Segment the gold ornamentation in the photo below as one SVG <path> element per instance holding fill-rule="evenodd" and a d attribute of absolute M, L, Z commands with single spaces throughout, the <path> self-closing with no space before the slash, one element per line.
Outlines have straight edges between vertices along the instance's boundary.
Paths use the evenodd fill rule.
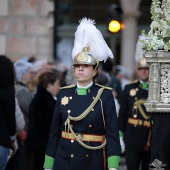
<path fill-rule="evenodd" d="M 130 96 L 135 96 L 136 94 L 136 90 L 135 89 L 131 89 L 130 92 Z"/>
<path fill-rule="evenodd" d="M 88 55 L 84 53 L 80 53 L 77 57 L 78 62 L 80 59 L 80 61 L 84 61 L 87 62 L 88 60 Z"/>
<path fill-rule="evenodd" d="M 134 103 L 135 104 L 133 105 L 138 107 L 139 111 L 143 118 L 147 120 L 149 117 L 145 112 L 142 107 L 142 104 L 143 106 L 145 102 L 146 104 L 146 99 L 141 99 L 139 100 Z"/>
<path fill-rule="evenodd" d="M 107 89 L 112 91 L 113 89 L 110 87 L 105 86 L 95 83 L 95 85 L 96 85 L 103 88 Z"/>
<path fill-rule="evenodd" d="M 73 128 L 71 124 L 70 125 L 70 121 L 79 121 L 83 119 L 90 113 L 91 109 L 92 108 L 93 108 L 98 101 L 99 99 L 100 101 L 100 96 L 101 96 L 104 89 L 105 88 L 100 88 L 98 91 L 96 98 L 86 110 L 80 115 L 76 117 L 73 117 L 68 115 L 68 117 L 66 121 L 65 122 L 65 127 L 68 126 L 68 128 L 75 139 L 79 144 L 87 149 L 94 150 L 100 149 L 104 147 L 105 147 L 106 143 L 106 139 L 104 139 L 106 138 L 102 139 L 102 144 L 98 146 L 93 146 L 95 147 L 87 145 L 77 138 L 76 134 L 75 133 L 72 128 Z M 64 133 L 66 133 L 65 131 Z M 103 113 L 103 110 L 102 111 Z"/>
<path fill-rule="evenodd" d="M 76 84 L 71 84 L 73 85 L 66 86 L 59 88 L 62 90 L 63 89 L 67 89 L 72 88 L 76 86 Z"/>
<path fill-rule="evenodd" d="M 61 100 L 61 104 L 65 106 L 67 103 L 68 105 L 69 99 L 69 98 L 65 96 L 65 98 L 64 96 Z"/>

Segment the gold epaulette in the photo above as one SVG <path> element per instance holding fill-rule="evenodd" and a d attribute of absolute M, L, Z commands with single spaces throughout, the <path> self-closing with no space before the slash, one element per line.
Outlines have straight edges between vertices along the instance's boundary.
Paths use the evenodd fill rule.
<path fill-rule="evenodd" d="M 60 90 L 62 89 L 66 89 L 75 87 L 76 85 L 77 84 L 72 84 L 72 85 L 61 87 Z"/>
<path fill-rule="evenodd" d="M 104 86 L 96 83 L 94 84 L 105 89 L 112 90 L 112 88 L 110 87 Z"/>
<path fill-rule="evenodd" d="M 136 80 L 134 80 L 127 84 L 129 85 L 130 84 L 137 83 L 138 82 L 137 78 Z"/>

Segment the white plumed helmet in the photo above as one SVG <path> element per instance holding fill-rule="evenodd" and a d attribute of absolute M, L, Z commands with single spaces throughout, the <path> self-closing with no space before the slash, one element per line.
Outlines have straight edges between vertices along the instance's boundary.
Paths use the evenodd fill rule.
<path fill-rule="evenodd" d="M 76 30 L 75 35 L 74 46 L 72 50 L 72 57 L 73 61 L 72 65 L 79 64 L 86 64 L 93 65 L 98 64 L 99 61 L 106 61 L 108 57 L 113 58 L 113 56 L 112 52 L 106 43 L 101 33 L 96 27 L 94 24 L 95 24 L 95 21 L 91 19 L 84 18 L 78 22 L 80 22 L 80 23 Z"/>

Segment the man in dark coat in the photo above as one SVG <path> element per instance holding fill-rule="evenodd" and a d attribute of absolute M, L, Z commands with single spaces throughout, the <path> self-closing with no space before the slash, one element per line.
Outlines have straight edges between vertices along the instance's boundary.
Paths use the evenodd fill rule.
<path fill-rule="evenodd" d="M 146 101 L 148 95 L 148 91 L 147 84 L 149 74 L 149 70 L 148 66 L 146 62 L 146 59 L 143 58 L 138 62 L 136 71 L 139 78 L 140 79 L 136 80 L 130 84 L 125 86 L 120 104 L 119 118 L 120 132 L 120 136 L 123 136 L 125 143 L 125 150 L 126 162 L 128 170 L 139 170 L 139 167 L 142 162 L 142 170 L 148 170 L 149 168 L 150 154 L 149 147 L 150 143 L 150 122 L 147 121 L 149 117 L 149 115 L 146 111 L 144 104 Z"/>

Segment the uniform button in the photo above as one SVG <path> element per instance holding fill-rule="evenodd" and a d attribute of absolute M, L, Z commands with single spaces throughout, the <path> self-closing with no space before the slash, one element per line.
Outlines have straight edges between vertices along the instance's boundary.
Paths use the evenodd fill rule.
<path fill-rule="evenodd" d="M 71 110 L 66 111 L 69 113 L 71 113 Z"/>
<path fill-rule="evenodd" d="M 86 157 L 89 157 L 89 155 L 86 155 Z"/>
<path fill-rule="evenodd" d="M 138 106 L 134 105 L 134 109 L 137 109 L 137 107 Z"/>
<path fill-rule="evenodd" d="M 132 116 L 135 118 L 137 118 L 137 115 L 135 114 Z"/>
<path fill-rule="evenodd" d="M 90 129 L 92 126 L 93 125 L 89 125 Z"/>
<path fill-rule="evenodd" d="M 74 154 L 71 154 L 72 159 L 74 156 Z"/>
<path fill-rule="evenodd" d="M 93 100 L 95 100 L 95 97 L 93 97 Z"/>
<path fill-rule="evenodd" d="M 72 97 L 72 96 L 70 96 L 69 98 L 71 101 Z"/>
<path fill-rule="evenodd" d="M 91 111 L 94 111 L 94 108 L 92 108 Z"/>
<path fill-rule="evenodd" d="M 75 142 L 73 141 L 75 140 L 71 140 L 71 143 Z"/>
<path fill-rule="evenodd" d="M 137 96 L 136 98 L 135 96 L 135 100 L 138 100 Z"/>

